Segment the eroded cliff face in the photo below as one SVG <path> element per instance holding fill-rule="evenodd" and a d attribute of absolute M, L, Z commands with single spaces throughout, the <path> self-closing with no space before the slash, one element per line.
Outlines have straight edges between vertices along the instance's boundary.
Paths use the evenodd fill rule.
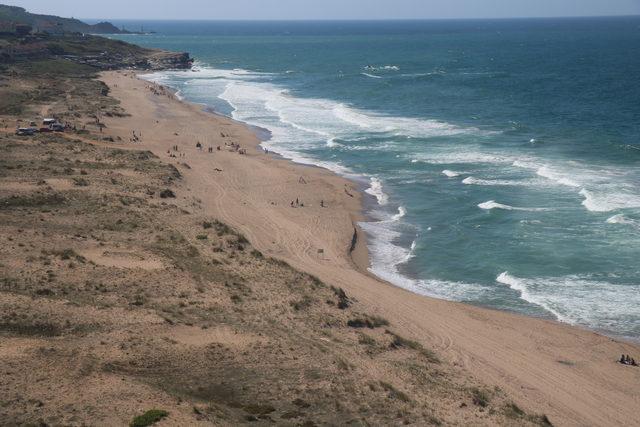
<path fill-rule="evenodd" d="M 152 55 L 151 54 L 147 61 L 149 69 L 155 70 L 170 69 L 190 69 L 193 63 L 193 59 L 188 52 L 182 52 L 180 53 L 163 51 Z"/>
<path fill-rule="evenodd" d="M 8 64 L 13 62 L 36 61 L 51 59 L 60 59 L 90 66 L 102 70 L 130 69 L 149 70 L 178 69 L 189 69 L 192 65 L 193 61 L 188 52 L 172 52 L 145 48 L 127 43 L 123 41 L 82 34 L 73 34 L 55 35 L 40 33 L 23 36 L 9 35 L 0 35 L 0 63 Z"/>

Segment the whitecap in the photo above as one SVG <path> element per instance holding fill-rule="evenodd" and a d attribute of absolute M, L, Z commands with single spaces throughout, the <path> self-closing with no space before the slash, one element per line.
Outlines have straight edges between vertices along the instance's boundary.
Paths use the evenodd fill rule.
<path fill-rule="evenodd" d="M 560 321 L 568 322 L 571 320 L 557 311 L 546 303 L 543 298 L 537 297 L 530 293 L 526 283 L 524 280 L 512 276 L 507 272 L 502 272 L 496 279 L 497 282 L 508 286 L 512 289 L 520 293 L 520 297 L 524 300 L 532 304 L 538 305 L 554 315 Z"/>
<path fill-rule="evenodd" d="M 575 275 L 556 277 L 520 278 L 512 275 L 507 272 L 503 272 L 496 278 L 497 282 L 508 286 L 520 294 L 521 299 L 542 308 L 555 316 L 558 320 L 572 324 L 581 324 L 585 326 L 596 328 L 603 328 L 623 334 L 630 334 L 637 333 L 640 320 L 640 313 L 637 309 L 637 299 L 640 289 L 639 285 L 617 284 L 599 280 L 587 275 Z"/>
<path fill-rule="evenodd" d="M 531 185 L 535 183 L 533 181 L 525 180 L 508 180 L 494 179 L 488 180 L 484 179 L 480 179 L 470 176 L 461 181 L 463 184 L 468 185 L 491 186 L 522 186 Z"/>
<path fill-rule="evenodd" d="M 339 145 L 336 141 L 336 138 L 334 137 L 332 137 L 327 140 L 326 145 L 331 148 L 335 147 Z"/>
<path fill-rule="evenodd" d="M 640 208 L 640 195 L 611 191 L 600 191 L 596 192 L 582 188 L 579 194 L 584 197 L 582 204 L 587 210 L 594 212 L 607 212 L 619 209 L 632 208 Z"/>
<path fill-rule="evenodd" d="M 382 79 L 382 77 L 380 76 L 370 74 L 366 73 L 362 72 L 364 73 L 361 73 L 361 75 L 371 78 L 378 79 Z"/>
<path fill-rule="evenodd" d="M 556 182 L 559 184 L 572 187 L 580 187 L 580 184 L 571 179 L 564 175 L 553 170 L 549 167 L 545 165 L 537 169 L 536 172 L 537 175 L 551 180 Z"/>
<path fill-rule="evenodd" d="M 379 205 L 386 205 L 388 202 L 388 195 L 383 191 L 382 182 L 376 177 L 370 177 L 370 186 L 364 191 L 373 196 L 377 199 Z"/>
<path fill-rule="evenodd" d="M 441 173 L 450 178 L 457 177 L 461 174 L 460 173 L 455 171 L 447 170 L 446 169 L 442 171 L 443 172 Z M 416 161 L 411 161 L 414 162 L 418 162 Z"/>
<path fill-rule="evenodd" d="M 405 210 L 407 209 L 402 206 L 398 207 L 398 213 L 392 216 L 392 221 L 397 221 L 404 217 L 405 216 L 407 211 Z"/>
<path fill-rule="evenodd" d="M 403 117 L 386 116 L 350 107 L 341 103 L 333 106 L 333 113 L 338 119 L 372 133 L 389 133 L 400 136 L 413 137 L 425 137 L 446 136 L 471 133 L 484 134 L 484 132 L 476 128 L 470 127 L 461 127 L 448 123 L 434 120 Z"/>
<path fill-rule="evenodd" d="M 631 221 L 623 215 L 622 214 L 618 214 L 613 216 L 612 216 L 607 219 L 606 222 L 610 224 L 623 224 L 628 223 Z"/>
<path fill-rule="evenodd" d="M 486 210 L 499 209 L 503 210 L 522 211 L 529 211 L 533 212 L 538 211 L 545 211 L 549 209 L 545 208 L 531 208 L 515 207 L 508 205 L 498 203 L 492 200 L 485 202 L 476 205 L 480 208 Z"/>
<path fill-rule="evenodd" d="M 400 69 L 401 68 L 395 65 L 391 65 L 377 66 L 368 65 L 362 68 L 366 69 L 364 70 L 373 71 L 399 71 Z"/>
<path fill-rule="evenodd" d="M 488 287 L 479 284 L 449 281 L 434 279 L 420 280 L 411 278 L 401 273 L 399 267 L 411 260 L 417 244 L 414 239 L 409 249 L 394 243 L 402 234 L 396 230 L 397 223 L 382 221 L 360 223 L 360 225 L 370 238 L 367 239 L 372 261 L 369 271 L 378 277 L 395 285 L 416 293 L 443 299 L 459 301 L 467 301 L 478 300 L 491 291 Z"/>

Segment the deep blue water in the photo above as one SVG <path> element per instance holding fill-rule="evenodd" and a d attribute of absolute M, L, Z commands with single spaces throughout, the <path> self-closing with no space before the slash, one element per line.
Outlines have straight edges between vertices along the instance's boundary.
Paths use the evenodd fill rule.
<path fill-rule="evenodd" d="M 362 225 L 371 237 L 372 271 L 387 280 L 420 293 L 565 321 L 628 337 L 640 336 L 640 17 L 536 20 L 341 22 L 144 22 L 156 35 L 119 37 L 141 45 L 189 52 L 198 60 L 194 71 L 156 73 L 148 78 L 177 88 L 185 99 L 208 105 L 239 120 L 271 130 L 272 138 L 263 145 L 297 161 L 322 165 L 364 183 L 371 198 L 368 211 L 373 221 Z M 139 28 L 140 23 L 124 22 L 128 28 Z"/>

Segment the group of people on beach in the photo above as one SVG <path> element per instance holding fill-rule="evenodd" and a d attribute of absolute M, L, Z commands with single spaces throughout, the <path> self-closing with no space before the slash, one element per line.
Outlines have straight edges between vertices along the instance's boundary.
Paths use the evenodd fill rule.
<path fill-rule="evenodd" d="M 304 207 L 304 203 L 299 200 L 299 198 L 296 198 L 295 201 L 291 201 L 290 204 L 291 207 Z M 320 202 L 320 207 L 325 208 L 326 206 L 323 199 Z"/>
<path fill-rule="evenodd" d="M 196 144 L 196 148 L 201 151 L 202 151 L 203 147 L 203 145 L 198 141 Z M 209 146 L 208 149 L 208 153 L 213 153 L 214 151 L 214 150 L 213 146 Z M 217 146 L 217 151 L 219 151 L 221 150 L 220 146 Z"/>
<path fill-rule="evenodd" d="M 146 85 L 146 88 L 151 91 L 154 95 L 159 96 L 166 96 L 172 98 L 171 93 L 166 90 L 164 86 L 160 85 L 154 83 L 153 85 Z"/>
<path fill-rule="evenodd" d="M 232 142 L 229 143 L 225 142 L 225 147 L 228 147 L 229 151 L 234 151 L 239 153 L 240 154 L 246 154 L 246 149 L 242 148 L 241 147 L 239 144 Z"/>
<path fill-rule="evenodd" d="M 619 363 L 623 364 L 624 365 L 635 366 L 637 367 L 638 365 L 634 358 L 632 358 L 628 355 L 624 355 L 624 354 L 620 356 Z"/>
<path fill-rule="evenodd" d="M 132 130 L 132 137 L 130 138 L 130 142 L 142 142 L 142 133 L 140 130 L 138 134 L 136 134 L 135 130 Z"/>
<path fill-rule="evenodd" d="M 237 152 L 240 154 L 244 155 L 248 152 L 238 144 L 233 142 L 229 143 L 225 143 L 225 147 L 226 147 L 230 150 L 228 151 Z M 171 157 L 185 157 L 184 153 L 179 152 L 179 148 L 178 145 L 173 145 L 170 150 L 167 150 L 167 154 Z M 197 150 L 202 151 L 204 147 L 200 141 L 197 141 L 195 145 Z M 207 147 L 208 153 L 214 153 L 214 147 L 212 146 Z M 221 147 L 217 146 L 215 151 L 221 151 Z M 134 130 L 133 132 L 134 138 L 138 138 L 137 137 Z M 141 141 L 141 139 L 136 139 L 136 141 Z M 141 132 L 139 136 L 141 137 Z"/>
<path fill-rule="evenodd" d="M 179 149 L 178 145 L 173 145 L 170 150 L 167 150 L 167 154 L 170 155 L 168 156 L 173 158 L 180 157 L 184 157 L 186 156 L 185 153 L 180 152 Z"/>

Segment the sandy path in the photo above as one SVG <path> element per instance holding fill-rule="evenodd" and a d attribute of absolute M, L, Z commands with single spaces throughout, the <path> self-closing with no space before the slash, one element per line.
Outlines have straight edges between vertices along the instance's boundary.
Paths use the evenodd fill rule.
<path fill-rule="evenodd" d="M 258 142 L 250 129 L 226 119 L 202 112 L 199 107 L 181 103 L 169 96 L 159 96 L 146 89 L 147 83 L 114 71 L 102 76 L 131 117 L 105 120 L 107 126 L 106 134 L 119 135 L 127 142 L 135 129 L 137 135 L 142 129 L 142 142 L 130 145 L 135 148 L 150 150 L 167 161 L 175 164 L 185 177 L 177 192 L 179 197 L 199 198 L 206 212 L 239 229 L 265 254 L 283 259 L 295 267 L 316 275 L 326 282 L 343 288 L 369 309 L 387 318 L 409 337 L 416 339 L 487 384 L 500 386 L 523 408 L 548 415 L 555 425 L 639 425 L 640 389 L 640 369 L 622 366 L 614 362 L 621 353 L 640 355 L 640 347 L 562 324 L 422 297 L 377 280 L 357 270 L 348 253 L 355 220 L 360 218 L 360 197 L 353 184 L 323 169 L 301 166 L 263 154 L 256 146 Z M 235 142 L 248 149 L 247 155 L 225 151 L 224 142 Z M 166 152 L 173 145 L 178 145 L 186 157 L 170 158 Z M 305 204 L 305 208 L 291 208 L 289 203 L 297 197 Z M 358 196 L 351 198 L 344 193 L 345 184 Z M 223 151 L 206 152 L 209 145 L 222 147 Z M 204 151 L 196 151 L 195 144 L 199 139 L 204 145 Z M 321 198 L 327 204 L 328 208 L 320 208 Z M 298 182 L 302 175 L 307 184 Z M 230 135 L 224 139 L 219 132 Z M 178 164 L 187 163 L 190 169 Z"/>

